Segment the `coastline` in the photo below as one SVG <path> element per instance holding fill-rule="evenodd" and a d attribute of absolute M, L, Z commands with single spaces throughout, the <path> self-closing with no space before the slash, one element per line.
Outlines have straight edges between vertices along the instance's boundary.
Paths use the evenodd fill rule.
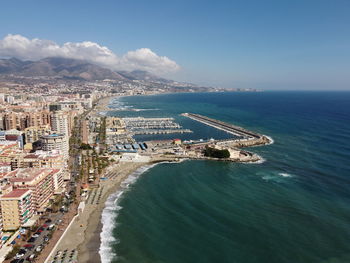
<path fill-rule="evenodd" d="M 144 166 L 152 165 L 152 162 L 142 162 L 138 163 L 124 162 L 115 164 L 108 169 L 108 172 L 118 173 L 116 177 L 101 182 L 99 187 L 91 189 L 90 195 L 93 191 L 96 193 L 98 192 L 101 196 L 98 198 L 88 198 L 85 202 L 85 207 L 81 213 L 75 219 L 67 230 L 67 232 L 57 245 L 50 258 L 46 258 L 45 262 L 50 262 L 58 251 L 78 251 L 77 256 L 78 262 L 82 262 L 97 263 L 102 261 L 99 252 L 101 244 L 100 236 L 103 225 L 101 220 L 102 214 L 106 204 L 106 202 L 111 195 L 123 189 L 122 183 L 126 179 L 138 169 Z"/>
<path fill-rule="evenodd" d="M 87 223 L 83 233 L 84 237 L 83 241 L 78 246 L 78 262 L 87 262 L 91 263 L 96 262 L 101 262 L 101 258 L 99 252 L 101 244 L 101 236 L 103 224 L 102 223 L 102 214 L 107 202 L 108 198 L 113 194 L 123 189 L 122 188 L 121 183 L 130 176 L 134 172 L 138 169 L 142 167 L 151 164 L 149 163 L 121 163 L 112 169 L 110 169 L 114 171 L 118 170 L 119 174 L 116 179 L 109 180 L 103 183 L 102 186 L 109 187 L 104 193 L 100 200 L 99 204 L 95 205 L 93 210 L 85 216 L 87 216 Z"/>
<path fill-rule="evenodd" d="M 103 217 L 104 210 L 108 207 L 108 201 L 112 196 L 112 200 L 109 200 L 114 203 L 121 195 L 119 195 L 127 189 L 127 187 L 123 186 L 124 181 L 128 186 L 129 182 L 126 182 L 129 177 L 136 173 L 137 173 L 137 177 L 143 174 L 147 170 L 155 165 L 165 162 L 177 163 L 180 162 L 174 159 L 162 158 L 154 158 L 148 162 L 136 163 L 120 163 L 116 167 L 110 168 L 111 172 L 122 171 L 117 178 L 109 181 L 113 183 L 105 193 L 101 200 L 101 202 L 89 216 L 87 220 L 87 226 L 84 232 L 84 241 L 78 245 L 78 255 L 79 262 L 94 263 L 102 262 L 101 255 L 101 246 L 102 245 L 101 235 L 104 234 L 103 227 L 104 226 Z"/>
<path fill-rule="evenodd" d="M 85 202 L 85 208 L 79 217 L 74 221 L 67 234 L 58 245 L 56 251 L 71 250 L 78 250 L 78 262 L 95 263 L 102 262 L 103 256 L 107 254 L 111 259 L 111 252 L 106 244 L 103 244 L 104 240 L 103 235 L 107 231 L 103 228 L 107 225 L 109 231 L 112 225 L 104 223 L 104 210 L 108 208 L 109 197 L 113 198 L 113 202 L 119 197 L 113 195 L 121 193 L 127 188 L 123 183 L 130 176 L 138 170 L 144 167 L 152 167 L 152 165 L 163 162 L 176 162 L 191 159 L 198 159 L 188 156 L 184 157 L 176 156 L 155 156 L 148 161 L 140 162 L 118 162 L 110 166 L 104 171 L 105 177 L 109 173 L 115 173 L 116 176 L 100 182 L 99 186 L 90 190 Z M 111 110 L 107 107 L 113 99 L 119 98 L 125 96 L 113 96 L 102 98 L 96 102 L 95 108 L 90 114 L 97 115 L 101 112 Z M 272 139 L 268 138 L 268 144 L 274 143 Z M 259 157 L 256 163 L 264 162 Z M 94 202 L 95 196 L 99 196 L 97 202 Z M 207 160 L 207 158 L 198 158 L 202 160 Z M 143 171 L 138 174 L 142 174 Z"/>
<path fill-rule="evenodd" d="M 123 184 L 126 180 L 135 173 L 139 171 L 139 172 L 136 176 L 143 174 L 147 169 L 152 167 L 157 164 L 164 162 L 171 162 L 178 163 L 174 159 L 161 158 L 157 159 L 153 159 L 148 162 L 142 162 L 138 163 L 126 162 L 116 164 L 114 167 L 110 167 L 109 172 L 117 172 L 120 174 L 115 178 L 102 183 L 102 186 L 109 188 L 104 193 L 99 204 L 95 206 L 92 211 L 83 211 L 83 216 L 86 220 L 86 225 L 83 232 L 83 241 L 76 245 L 78 252 L 78 262 L 87 263 L 98 263 L 102 262 L 101 255 L 101 248 L 102 242 L 101 235 L 104 234 L 104 228 L 103 215 L 110 197 L 113 197 L 110 201 L 114 203 L 116 199 L 118 199 L 121 193 L 127 189 Z M 78 233 L 74 231 L 70 231 L 72 238 Z M 77 220 L 76 224 L 80 224 L 82 222 Z"/>
<path fill-rule="evenodd" d="M 81 251 L 87 251 L 86 255 L 86 259 L 82 258 L 83 259 L 79 258 L 79 262 L 101 262 L 103 259 L 102 255 L 102 260 L 100 255 L 99 250 L 101 246 L 101 234 L 103 227 L 103 221 L 101 219 L 105 206 L 100 210 L 97 210 L 91 213 L 91 217 L 89 221 L 86 232 L 84 230 L 85 239 L 83 243 L 79 245 L 79 252 L 81 255 L 86 254 Z M 257 179 L 256 180 L 258 184 L 262 181 L 266 186 L 267 190 L 271 184 L 273 188 L 277 183 L 272 184 L 272 182 L 276 182 L 283 187 L 282 183 L 288 183 L 286 178 L 291 177 L 295 177 L 302 176 L 297 173 L 293 173 L 292 171 L 288 169 L 289 166 L 282 167 L 278 167 L 278 171 L 272 169 L 266 172 L 257 172 L 256 175 Z M 102 203 L 106 205 L 105 199 L 107 200 L 113 192 L 109 192 L 111 193 L 106 194 L 104 201 Z M 270 137 L 267 136 L 270 142 L 265 145 L 269 145 L 274 143 L 274 140 Z M 118 192 L 119 187 L 122 187 L 126 184 L 120 183 L 118 187 L 116 188 L 115 192 Z M 275 168 L 274 166 L 267 163 L 265 167 L 269 167 Z M 122 254 L 119 255 L 119 251 L 116 249 L 117 256 L 121 256 Z M 120 217 L 117 221 L 118 223 L 123 219 Z M 112 237 L 112 232 L 110 231 L 104 233 L 109 233 Z M 95 221 L 94 217 L 96 217 L 97 222 L 90 222 L 90 221 Z M 106 235 L 102 236 L 102 240 L 106 238 Z M 133 242 L 127 246 L 133 246 Z M 115 260 L 115 258 L 111 257 L 111 261 Z M 287 179 L 291 181 L 298 179 Z M 276 160 L 278 157 L 273 156 L 271 158 L 275 157 Z M 149 165 L 149 163 L 145 163 L 144 165 Z M 116 208 L 119 203 L 116 202 Z M 261 169 L 257 167 L 256 170 Z M 116 196 L 115 194 L 113 200 L 114 200 Z M 253 147 L 259 147 L 257 146 L 250 146 Z M 259 162 L 252 162 L 255 163 L 261 163 Z M 116 214 L 120 212 L 116 211 Z M 244 173 L 245 169 L 242 170 Z M 284 172 L 282 173 L 277 173 L 278 172 Z M 254 173 L 254 168 L 252 170 Z"/>

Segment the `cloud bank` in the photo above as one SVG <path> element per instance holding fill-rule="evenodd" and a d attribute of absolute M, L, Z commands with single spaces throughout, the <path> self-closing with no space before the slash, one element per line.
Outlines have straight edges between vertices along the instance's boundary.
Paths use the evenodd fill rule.
<path fill-rule="evenodd" d="M 167 57 L 158 55 L 148 48 L 141 48 L 134 51 L 130 51 L 121 56 L 118 56 L 106 47 L 90 41 L 78 42 L 67 42 L 62 45 L 59 45 L 53 41 L 40 39 L 36 38 L 30 39 L 20 35 L 14 35 L 10 34 L 1 39 L 0 40 L 0 57 L 15 57 L 24 60 L 37 60 L 48 57 L 61 57 L 85 60 L 92 63 L 115 70 L 144 70 L 156 74 L 164 74 L 178 71 L 181 67 L 175 62 Z"/>

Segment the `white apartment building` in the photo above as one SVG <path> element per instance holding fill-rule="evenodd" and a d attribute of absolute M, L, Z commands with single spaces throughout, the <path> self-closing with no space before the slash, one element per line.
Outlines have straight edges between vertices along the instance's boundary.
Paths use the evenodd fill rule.
<path fill-rule="evenodd" d="M 46 135 L 41 137 L 42 145 L 42 149 L 45 151 L 52 151 L 57 150 L 61 152 L 61 154 L 66 158 L 64 159 L 68 159 L 69 155 L 69 144 L 68 137 L 64 134 L 49 134 L 51 135 Z"/>
<path fill-rule="evenodd" d="M 55 133 L 63 134 L 68 137 L 70 136 L 69 121 L 69 117 L 67 113 L 62 111 L 56 111 L 52 113 L 51 118 L 51 125 L 52 131 L 57 132 Z"/>

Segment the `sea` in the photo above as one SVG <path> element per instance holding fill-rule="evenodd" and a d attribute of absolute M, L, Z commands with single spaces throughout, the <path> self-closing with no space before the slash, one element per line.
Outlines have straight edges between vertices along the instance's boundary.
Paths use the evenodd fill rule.
<path fill-rule="evenodd" d="M 165 163 L 141 168 L 127 179 L 122 190 L 110 196 L 103 211 L 100 255 L 103 263 L 288 263 L 350 263 L 350 92 L 331 91 L 266 91 L 262 92 L 187 93 L 123 97 L 112 100 L 110 106 L 112 110 L 107 115 L 120 116 L 172 117 L 186 129 L 191 129 L 194 133 L 150 136 L 137 136 L 138 141 L 179 138 L 185 140 L 231 138 L 229 134 L 181 116 L 185 112 L 196 113 L 240 126 L 269 136 L 275 141 L 271 145 L 248 148 L 263 157 L 263 162 L 245 164 L 226 162 L 187 160 L 180 163 Z"/>

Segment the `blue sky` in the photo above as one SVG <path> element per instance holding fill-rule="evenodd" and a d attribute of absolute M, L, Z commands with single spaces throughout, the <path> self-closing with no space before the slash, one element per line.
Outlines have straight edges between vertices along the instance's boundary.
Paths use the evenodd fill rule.
<path fill-rule="evenodd" d="M 166 56 L 180 66 L 180 70 L 160 73 L 170 78 L 207 85 L 229 87 L 246 87 L 270 89 L 350 89 L 350 1 L 332 0 L 288 0 L 204 1 L 105 1 L 78 1 L 18 1 L 17 0 L 2 2 L 0 12 L 0 40 L 9 34 L 18 34 L 29 39 L 37 38 L 51 40 L 62 46 L 66 42 L 92 41 L 107 47 L 120 57 L 129 51 L 147 47 L 159 56 Z"/>

